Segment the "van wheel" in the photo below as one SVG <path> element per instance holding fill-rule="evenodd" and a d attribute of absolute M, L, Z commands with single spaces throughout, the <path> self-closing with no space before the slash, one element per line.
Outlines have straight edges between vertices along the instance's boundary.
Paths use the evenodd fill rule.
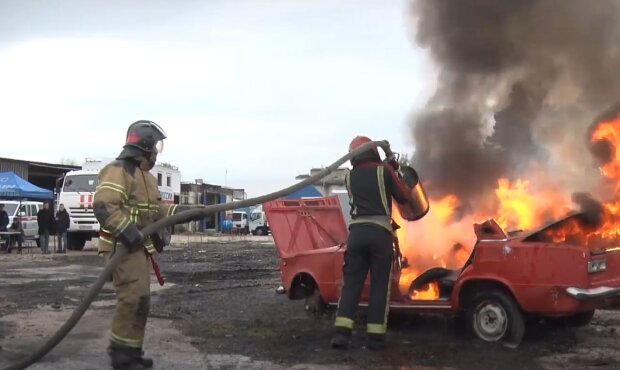
<path fill-rule="evenodd" d="M 314 291 L 310 295 L 305 298 L 304 308 L 307 314 L 312 317 L 317 318 L 321 317 L 326 311 L 327 306 L 325 302 L 322 298 L 318 289 L 314 289 Z"/>
<path fill-rule="evenodd" d="M 255 235 L 259 235 L 260 236 L 264 235 L 264 231 L 263 228 L 257 228 L 255 232 Z"/>
<path fill-rule="evenodd" d="M 83 250 L 86 240 L 82 237 L 78 235 L 67 234 L 67 249 L 70 250 L 79 250 L 77 251 Z"/>
<path fill-rule="evenodd" d="M 471 299 L 469 307 L 467 311 L 466 318 L 469 323 L 469 330 L 477 337 L 487 343 L 501 343 L 510 348 L 516 348 L 520 343 L 523 337 L 525 330 L 525 325 L 522 313 L 519 307 L 511 295 L 502 290 L 496 289 L 484 291 L 477 294 Z"/>

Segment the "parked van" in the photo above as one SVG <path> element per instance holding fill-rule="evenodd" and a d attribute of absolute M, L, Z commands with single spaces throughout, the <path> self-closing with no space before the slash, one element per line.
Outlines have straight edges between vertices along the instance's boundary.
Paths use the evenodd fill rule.
<path fill-rule="evenodd" d="M 232 217 L 233 229 L 235 229 L 239 231 L 244 235 L 249 233 L 248 216 L 246 212 L 244 211 L 233 211 L 232 213 Z"/>
<path fill-rule="evenodd" d="M 249 230 L 253 235 L 268 235 L 270 230 L 268 221 L 264 211 L 263 212 L 262 204 L 253 210 L 250 215 Z"/>
<path fill-rule="evenodd" d="M 7 213 L 9 217 L 9 226 L 12 224 L 14 217 L 20 217 L 24 234 L 26 239 L 33 239 L 38 238 L 38 231 L 37 214 L 39 210 L 43 208 L 43 202 L 27 201 L 0 200 L 0 204 L 4 204 L 4 209 Z"/>

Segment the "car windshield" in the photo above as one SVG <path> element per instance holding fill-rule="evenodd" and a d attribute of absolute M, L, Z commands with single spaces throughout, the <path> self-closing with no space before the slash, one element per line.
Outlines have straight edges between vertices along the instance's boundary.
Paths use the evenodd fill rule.
<path fill-rule="evenodd" d="M 233 217 L 232 220 L 235 221 L 241 221 L 242 217 L 242 213 L 233 213 Z"/>
<path fill-rule="evenodd" d="M 4 206 L 4 210 L 7 212 L 8 216 L 12 216 L 14 215 L 17 208 L 18 204 L 5 204 Z"/>
<path fill-rule="evenodd" d="M 63 192 L 95 192 L 98 184 L 98 178 L 96 174 L 90 175 L 77 175 L 67 176 L 64 183 Z"/>

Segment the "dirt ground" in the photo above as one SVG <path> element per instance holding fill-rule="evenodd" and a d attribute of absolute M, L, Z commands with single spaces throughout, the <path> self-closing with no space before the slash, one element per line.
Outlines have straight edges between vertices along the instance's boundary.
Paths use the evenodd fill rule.
<path fill-rule="evenodd" d="M 578 329 L 552 329 L 542 326 L 530 327 L 523 344 L 515 350 L 485 345 L 463 335 L 452 321 L 440 317 L 397 314 L 390 317 L 389 349 L 379 352 L 364 348 L 363 313 L 351 349 L 343 352 L 329 348 L 333 317 L 328 315 L 318 320 L 305 315 L 302 301 L 292 301 L 274 291 L 280 283 L 277 254 L 270 237 L 247 237 L 243 239 L 177 240 L 177 244 L 158 257 L 158 261 L 167 281 L 163 289 L 152 279 L 153 296 L 145 349 L 155 359 L 156 369 L 351 369 L 361 368 L 410 370 L 433 369 L 620 369 L 619 335 L 620 312 L 598 311 L 590 326 Z M 101 270 L 103 262 L 92 250 L 59 255 L 22 254 L 0 254 L 0 368 L 28 353 L 62 324 Z M 108 328 L 115 302 L 112 287 L 107 284 L 94 304 L 71 334 L 53 351 L 32 369 L 107 369 Z"/>

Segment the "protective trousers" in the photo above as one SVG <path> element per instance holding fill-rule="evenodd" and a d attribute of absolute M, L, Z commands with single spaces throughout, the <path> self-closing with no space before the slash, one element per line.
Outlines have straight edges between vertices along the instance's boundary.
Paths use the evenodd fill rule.
<path fill-rule="evenodd" d="M 111 342 L 124 346 L 138 349 L 142 349 L 144 334 L 150 307 L 150 265 L 148 257 L 144 249 L 126 255 L 113 273 L 113 283 L 117 297 L 116 310 L 112 321 Z M 105 253 L 107 263 L 111 257 L 112 253 Z"/>
<path fill-rule="evenodd" d="M 358 304 L 369 269 L 370 271 L 370 295 L 367 316 L 367 333 L 385 335 L 387 327 L 387 317 L 389 309 L 388 300 L 389 300 L 393 260 L 393 235 L 382 227 L 361 224 L 351 226 L 344 261 L 343 273 L 344 283 L 336 317 L 335 326 L 340 329 L 352 329 Z"/>

